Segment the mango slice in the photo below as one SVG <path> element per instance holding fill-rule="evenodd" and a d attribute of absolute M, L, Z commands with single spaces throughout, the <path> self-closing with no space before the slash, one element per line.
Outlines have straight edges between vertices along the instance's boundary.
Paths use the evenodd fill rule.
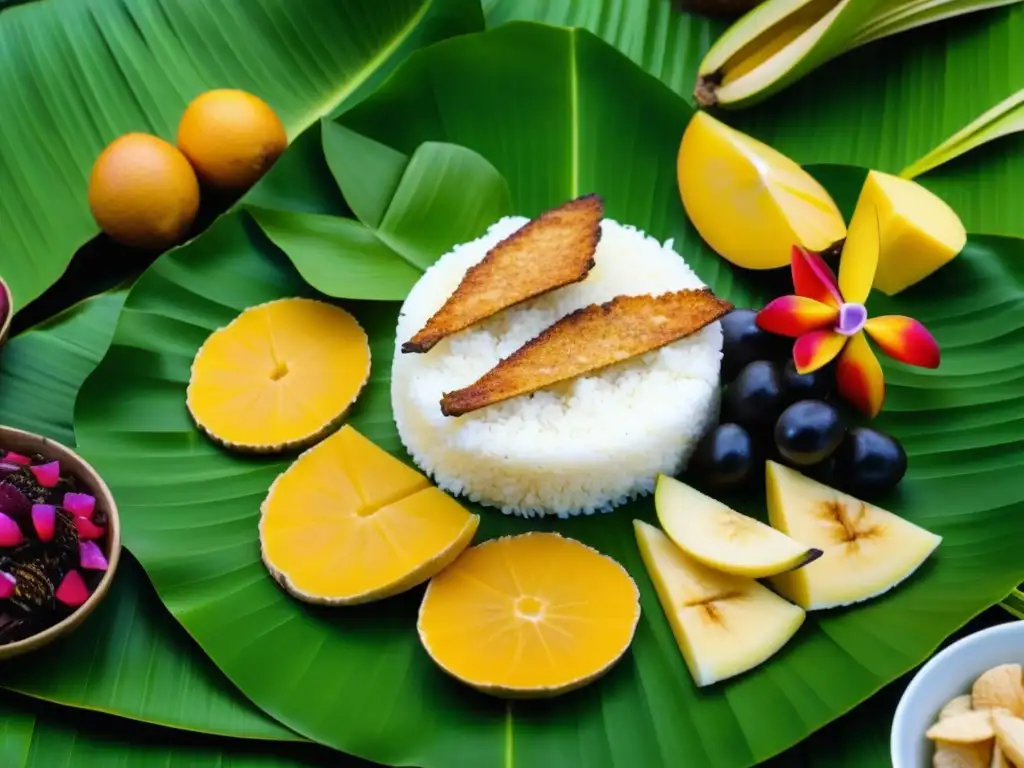
<path fill-rule="evenodd" d="M 417 472 L 372 443 L 350 426 L 345 427 L 301 455 L 273 484 L 261 508 L 259 531 L 263 562 L 274 578 L 292 595 L 306 602 L 331 605 L 348 605 L 368 602 L 401 593 L 429 579 L 453 561 L 471 542 L 480 520 Z"/>
<path fill-rule="evenodd" d="M 895 295 L 928 277 L 955 257 L 966 244 L 966 231 L 959 217 L 947 203 L 926 188 L 915 182 L 877 171 L 870 171 L 862 188 L 856 208 L 872 204 L 878 212 L 880 235 L 880 252 L 874 287 L 888 295 Z"/>
<path fill-rule="evenodd" d="M 748 269 L 771 269 L 788 266 L 794 244 L 815 252 L 824 251 L 846 237 L 846 226 L 838 209 L 826 190 L 797 163 L 768 146 L 728 126 L 702 111 L 693 116 L 683 136 L 677 159 L 677 174 L 682 202 L 689 218 L 708 245 L 729 262 Z"/>

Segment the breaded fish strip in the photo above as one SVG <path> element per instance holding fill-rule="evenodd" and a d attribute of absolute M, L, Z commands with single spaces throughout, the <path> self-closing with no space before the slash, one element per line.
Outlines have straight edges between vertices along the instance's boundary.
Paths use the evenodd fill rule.
<path fill-rule="evenodd" d="M 659 296 L 620 296 L 604 304 L 584 307 L 560 319 L 498 364 L 469 387 L 443 394 L 440 411 L 447 416 L 458 416 L 598 370 L 662 347 L 694 333 L 719 319 L 733 309 L 732 304 L 717 297 L 707 288 L 667 293 Z"/>
<path fill-rule="evenodd" d="M 494 246 L 479 263 L 469 268 L 455 291 L 419 332 L 402 345 L 402 352 L 426 352 L 443 339 L 514 305 L 584 279 L 595 264 L 594 256 L 600 236 L 600 222 L 604 215 L 603 202 L 599 196 L 590 193 L 540 215 Z"/>

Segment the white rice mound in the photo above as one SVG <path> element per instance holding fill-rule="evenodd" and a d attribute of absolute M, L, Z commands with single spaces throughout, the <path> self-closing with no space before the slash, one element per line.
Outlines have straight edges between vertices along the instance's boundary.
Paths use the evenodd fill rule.
<path fill-rule="evenodd" d="M 668 241 L 664 244 L 636 229 L 604 218 L 594 267 L 586 279 L 506 310 L 440 342 L 427 353 L 401 353 L 400 345 L 414 335 L 453 293 L 468 268 L 482 260 L 489 249 L 529 221 L 524 217 L 506 217 L 494 224 L 482 238 L 456 247 L 427 270 L 404 301 L 398 321 L 392 375 L 392 405 L 400 439 L 416 463 L 438 486 L 455 495 L 521 516 L 590 514 L 607 511 L 639 495 L 652 492 L 657 474 L 681 472 L 699 438 L 717 420 L 722 336 L 719 322 L 664 348 L 585 376 L 457 417 L 444 417 L 439 408 L 443 393 L 468 386 L 504 358 L 568 313 L 590 304 L 606 302 L 619 295 L 660 294 L 681 289 L 705 287 Z"/>

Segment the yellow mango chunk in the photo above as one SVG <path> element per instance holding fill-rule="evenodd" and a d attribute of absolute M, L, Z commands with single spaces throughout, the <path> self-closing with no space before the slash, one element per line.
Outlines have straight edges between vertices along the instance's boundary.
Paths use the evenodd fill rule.
<path fill-rule="evenodd" d="M 816 252 L 825 250 L 846 236 L 846 226 L 838 209 L 826 190 L 797 163 L 768 146 L 702 112 L 693 116 L 683 136 L 677 159 L 677 175 L 682 201 L 688 217 L 708 245 L 729 262 L 747 269 L 773 269 L 789 265 L 793 246 L 798 245 Z"/>
<path fill-rule="evenodd" d="M 275 579 L 293 596 L 310 603 L 341 605 L 363 603 L 394 595 L 422 583 L 446 567 L 470 544 L 480 520 L 422 476 L 372 443 L 348 425 L 303 454 L 274 482 L 262 506 L 259 530 L 263 562 Z"/>
<path fill-rule="evenodd" d="M 874 287 L 887 295 L 895 295 L 926 278 L 954 258 L 966 244 L 966 231 L 959 217 L 946 202 L 918 183 L 880 172 L 871 170 L 862 188 L 857 205 L 873 204 L 878 211 L 880 230 L 880 252 Z"/>

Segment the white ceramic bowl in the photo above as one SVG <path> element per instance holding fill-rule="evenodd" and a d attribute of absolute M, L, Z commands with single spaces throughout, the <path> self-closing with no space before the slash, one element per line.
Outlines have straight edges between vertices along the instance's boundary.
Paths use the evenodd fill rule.
<path fill-rule="evenodd" d="M 985 671 L 997 665 L 1008 663 L 1024 663 L 1024 621 L 1015 621 L 986 629 L 970 635 L 951 645 L 935 656 L 920 669 L 905 691 L 897 707 L 891 731 L 890 748 L 893 768 L 931 768 L 934 746 L 924 735 L 937 719 L 940 709 L 952 698 L 970 692 L 973 682 Z"/>

